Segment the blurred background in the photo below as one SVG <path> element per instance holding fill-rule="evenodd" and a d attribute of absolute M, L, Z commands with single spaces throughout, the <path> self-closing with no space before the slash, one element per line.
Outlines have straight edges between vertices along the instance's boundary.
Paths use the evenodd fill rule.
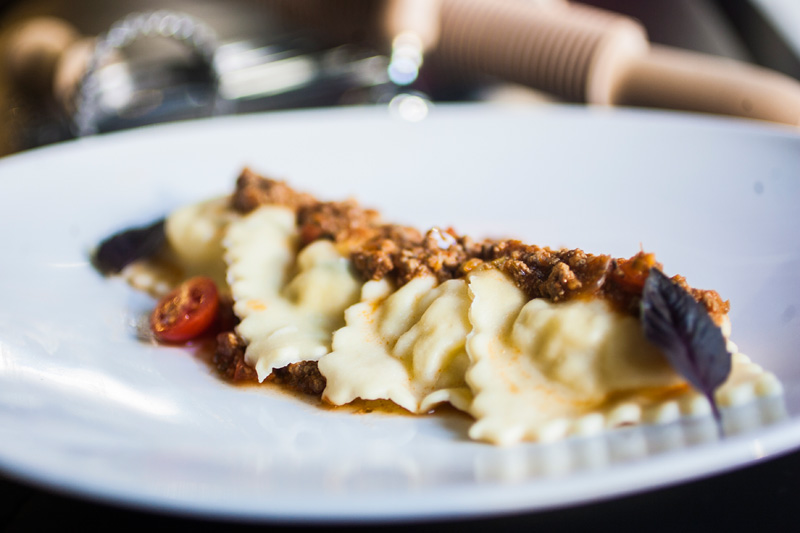
<path fill-rule="evenodd" d="M 695 105 L 653 103 L 640 96 L 653 88 L 635 84 L 612 102 L 596 101 L 599 96 L 581 92 L 600 60 L 589 66 L 580 56 L 615 47 L 601 43 L 590 50 L 591 30 L 571 48 L 538 56 L 529 47 L 555 48 L 551 42 L 524 42 L 527 24 L 535 34 L 537 13 L 562 15 L 578 26 L 600 20 L 602 38 L 613 43 L 629 40 L 638 29 L 645 29 L 649 42 L 770 68 L 794 82 L 800 78 L 800 1 L 787 0 L 589 0 L 579 3 L 621 15 L 608 18 L 601 11 L 562 12 L 563 0 L 385 0 L 226 0 L 137 0 L 110 2 L 99 0 L 27 0 L 0 4 L 0 156 L 84 135 L 195 117 L 335 105 L 384 104 L 398 106 L 409 120 L 421 119 L 430 103 L 457 101 L 539 102 L 560 101 L 691 108 Z M 511 4 L 533 12 L 532 24 L 514 11 L 491 18 Z M 572 29 L 555 29 L 553 33 L 569 41 Z M 616 56 L 624 56 L 637 45 L 627 43 Z M 752 101 L 741 100 L 745 112 Z M 706 111 L 704 102 L 693 110 Z"/>

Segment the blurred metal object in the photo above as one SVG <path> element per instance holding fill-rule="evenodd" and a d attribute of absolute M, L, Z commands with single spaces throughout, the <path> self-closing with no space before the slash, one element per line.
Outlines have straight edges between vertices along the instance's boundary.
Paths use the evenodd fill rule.
<path fill-rule="evenodd" d="M 418 82 L 426 53 L 437 45 L 439 34 L 438 2 L 428 0 L 385 0 L 381 2 L 370 0 L 345 0 L 333 3 L 327 0 L 268 0 L 267 4 L 279 14 L 296 23 L 312 28 L 330 43 L 337 45 L 347 42 L 361 41 L 389 58 L 385 71 L 389 80 L 375 100 L 380 103 L 389 103 L 391 113 L 401 118 L 417 122 L 426 115 L 431 103 L 429 97 Z"/>
<path fill-rule="evenodd" d="M 233 104 L 233 112 L 241 113 L 253 111 L 341 104 L 357 104 L 377 101 L 379 95 L 390 82 L 387 73 L 388 58 L 369 49 L 352 45 L 343 45 L 332 48 L 320 48 L 300 37 L 280 42 L 269 42 L 254 40 L 235 42 L 222 45 L 218 51 L 216 62 L 219 75 L 221 96 Z"/>
<path fill-rule="evenodd" d="M 138 13 L 130 15 L 113 25 L 107 33 L 97 39 L 76 92 L 73 116 L 74 132 L 78 137 L 97 133 L 101 113 L 100 104 L 104 95 L 120 102 L 122 108 L 137 90 L 128 69 L 120 68 L 111 71 L 111 85 L 116 85 L 115 91 L 103 90 L 99 70 L 115 51 L 126 47 L 140 38 L 162 37 L 176 40 L 189 47 L 208 69 L 209 92 L 211 96 L 211 114 L 226 112 L 227 103 L 218 95 L 219 75 L 216 68 L 215 59 L 218 44 L 215 32 L 204 23 L 186 14 L 167 11 L 157 11 L 149 13 Z"/>
<path fill-rule="evenodd" d="M 54 140 L 163 122 L 220 114 L 253 112 L 267 110 L 372 102 L 382 100 L 392 84 L 388 75 L 388 58 L 368 48 L 351 45 L 332 47 L 318 44 L 304 31 L 291 30 L 271 35 L 220 42 L 208 24 L 191 15 L 166 11 L 130 14 L 112 25 L 106 33 L 96 38 L 82 36 L 64 21 L 47 18 L 32 19 L 16 29 L 11 38 L 10 71 L 20 90 L 37 95 L 44 109 L 56 107 L 67 121 L 54 117 L 48 127 L 62 127 L 62 132 L 49 137 Z M 159 37 L 178 43 L 191 56 L 168 59 L 127 52 L 133 43 Z"/>

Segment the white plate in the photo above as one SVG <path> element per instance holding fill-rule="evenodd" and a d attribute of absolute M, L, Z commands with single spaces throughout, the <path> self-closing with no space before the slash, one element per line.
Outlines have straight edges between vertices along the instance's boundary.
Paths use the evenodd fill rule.
<path fill-rule="evenodd" d="M 438 107 L 421 123 L 404 122 L 377 108 L 271 114 L 176 124 L 81 140 L 0 160 L 0 251 L 0 469 L 46 486 L 125 504 L 208 515 L 299 521 L 458 517 L 547 508 L 609 497 L 708 475 L 800 446 L 800 220 L 800 136 L 793 131 L 729 120 L 716 120 L 672 114 L 592 111 L 571 107 L 514 108 Z M 780 402 L 760 402 L 755 412 L 727 413 L 730 435 L 718 441 L 708 418 L 651 428 L 621 430 L 606 438 L 500 448 L 466 440 L 467 419 L 455 416 L 418 418 L 326 411 L 270 389 L 232 387 L 220 381 L 188 350 L 140 344 L 132 337 L 131 322 L 152 303 L 120 282 L 101 278 L 86 261 L 91 247 L 115 230 L 149 221 L 180 204 L 230 190 L 239 169 L 246 164 L 332 200 L 352 195 L 385 211 L 387 218 L 421 225 L 449 225 L 476 236 L 516 235 L 530 241 L 629 256 L 643 248 L 656 252 L 668 273 L 683 273 L 694 286 L 715 288 L 732 302 L 733 337 L 742 349 L 778 375 L 787 391 Z"/>

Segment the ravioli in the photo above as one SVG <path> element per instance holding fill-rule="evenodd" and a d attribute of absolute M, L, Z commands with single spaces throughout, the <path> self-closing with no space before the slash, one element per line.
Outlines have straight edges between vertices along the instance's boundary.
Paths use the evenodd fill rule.
<path fill-rule="evenodd" d="M 346 326 L 334 333 L 333 352 L 320 359 L 319 369 L 328 382 L 322 397 L 335 405 L 343 405 L 357 398 L 370 400 L 387 399 L 414 413 L 425 413 L 439 403 L 448 402 L 465 411 L 471 402 L 471 393 L 464 378 L 469 361 L 465 346 L 466 337 L 471 328 L 468 318 L 470 301 L 465 280 L 450 280 L 437 286 L 436 278 L 422 275 L 397 289 L 388 280 L 370 281 L 364 287 L 361 302 L 345 311 Z"/>
<path fill-rule="evenodd" d="M 189 277 L 200 274 L 211 277 L 225 290 L 227 267 L 223 260 L 223 252 L 222 241 L 231 222 L 239 218 L 237 213 L 230 209 L 227 197 L 220 197 L 176 209 L 166 220 L 165 229 L 167 241 L 185 277 Z"/>
<path fill-rule="evenodd" d="M 259 381 L 263 381 L 276 368 L 303 361 L 316 361 L 330 351 L 332 333 L 344 324 L 343 310 L 357 301 L 362 282 L 357 278 L 347 259 L 338 252 L 331 242 L 322 240 L 309 245 L 297 255 L 298 241 L 294 210 L 285 207 L 265 206 L 231 223 L 224 238 L 225 258 L 228 265 L 228 277 L 234 302 L 234 311 L 241 321 L 236 330 L 248 344 L 244 359 L 256 370 Z"/>
<path fill-rule="evenodd" d="M 238 214 L 229 207 L 229 197 L 219 197 L 178 208 L 167 217 L 164 226 L 166 245 L 155 257 L 133 263 L 123 270 L 122 274 L 132 286 L 156 296 L 162 296 L 176 286 L 183 280 L 196 275 L 201 275 L 211 277 L 223 292 L 228 292 L 226 279 L 227 267 L 223 259 L 222 241 L 230 222 L 238 218 Z"/>
<path fill-rule="evenodd" d="M 656 264 L 653 255 L 642 252 L 627 260 L 591 255 L 578 250 L 552 250 L 509 240 L 475 242 L 450 230 L 434 229 L 425 234 L 381 221 L 376 211 L 363 209 L 353 201 L 327 203 L 246 170 L 238 179 L 235 194 L 178 209 L 167 218 L 165 229 L 167 246 L 156 257 L 135 263 L 122 272 L 134 286 L 159 294 L 190 275 L 210 275 L 233 301 L 233 310 L 239 321 L 234 332 L 225 332 L 224 365 L 243 363 L 260 382 L 301 362 L 306 365 L 298 376 L 315 375 L 313 392 L 332 405 L 345 405 L 357 399 L 388 400 L 413 413 L 423 414 L 446 402 L 475 418 L 468 436 L 502 446 L 527 441 L 554 441 L 574 435 L 587 435 L 628 424 L 667 422 L 711 412 L 709 402 L 676 373 L 662 352 L 647 340 L 637 313 L 643 283 Z M 733 368 L 726 382 L 715 393 L 719 406 L 738 406 L 759 397 L 782 394 L 780 382 L 728 343 Z M 679 275 L 671 280 L 706 309 L 727 340 L 730 331 L 726 303 L 713 291 L 692 290 Z"/>
<path fill-rule="evenodd" d="M 513 444 L 524 440 L 553 441 L 572 435 L 592 434 L 609 427 L 676 417 L 680 410 L 690 414 L 708 410 L 707 401 L 693 390 L 673 370 L 659 350 L 646 340 L 636 317 L 615 312 L 606 301 L 598 299 L 553 303 L 543 299 L 528 300 L 519 288 L 498 270 L 482 270 L 470 276 L 469 287 L 473 299 L 470 311 L 472 330 L 467 345 L 472 364 L 465 376 L 475 396 L 469 412 L 477 419 L 469 431 L 470 438 L 501 444 Z M 740 354 L 734 356 L 731 376 L 716 394 L 723 404 L 732 405 L 757 389 L 762 393 L 775 393 L 775 380 Z"/>

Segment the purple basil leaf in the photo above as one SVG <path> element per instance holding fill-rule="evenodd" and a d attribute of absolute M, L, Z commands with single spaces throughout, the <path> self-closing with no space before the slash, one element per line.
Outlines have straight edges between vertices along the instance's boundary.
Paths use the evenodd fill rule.
<path fill-rule="evenodd" d="M 658 269 L 652 268 L 644 285 L 641 304 L 641 320 L 646 338 L 660 348 L 676 372 L 683 376 L 692 386 L 708 398 L 717 421 L 722 422 L 714 397 L 714 392 L 727 378 L 731 370 L 731 354 L 727 351 L 726 341 L 721 330 L 713 321 L 704 306 L 696 301 L 690 293 L 672 281 Z"/>
<path fill-rule="evenodd" d="M 118 273 L 126 266 L 136 260 L 154 255 L 161 247 L 165 240 L 164 226 L 165 220 L 161 219 L 150 225 L 145 227 L 130 229 L 114 235 L 102 242 L 94 254 L 93 261 L 96 268 L 104 274 Z"/>

